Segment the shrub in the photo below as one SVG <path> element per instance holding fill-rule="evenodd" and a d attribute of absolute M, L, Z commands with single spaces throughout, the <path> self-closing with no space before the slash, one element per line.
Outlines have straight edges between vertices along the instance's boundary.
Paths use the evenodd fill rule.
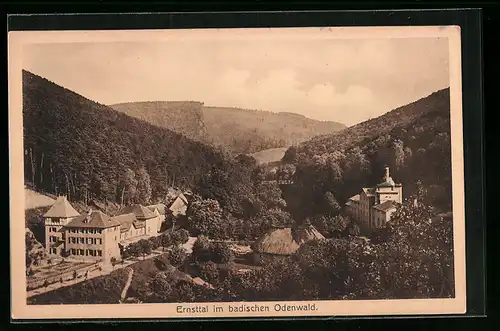
<path fill-rule="evenodd" d="M 215 263 L 211 261 L 207 261 L 209 262 L 203 263 L 199 266 L 199 274 L 201 278 L 209 283 L 213 284 L 217 284 L 219 280 L 219 272 Z"/>
<path fill-rule="evenodd" d="M 230 247 L 227 243 L 218 243 L 213 246 L 212 252 L 213 250 L 213 261 L 217 263 L 229 263 L 234 260 L 234 255 Z"/>
<path fill-rule="evenodd" d="M 193 249 L 192 256 L 195 261 L 204 262 L 209 261 L 211 257 L 211 245 L 207 237 L 200 235 L 195 242 L 193 246 Z"/>
<path fill-rule="evenodd" d="M 186 259 L 187 258 L 187 254 L 184 248 L 180 246 L 177 246 L 173 247 L 169 254 L 169 261 L 173 266 L 178 267 L 182 265 Z"/>

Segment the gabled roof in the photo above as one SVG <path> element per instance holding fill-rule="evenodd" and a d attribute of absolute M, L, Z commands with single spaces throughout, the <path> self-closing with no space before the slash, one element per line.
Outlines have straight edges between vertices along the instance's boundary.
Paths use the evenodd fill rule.
<path fill-rule="evenodd" d="M 398 203 L 394 201 L 390 200 L 389 200 L 377 205 L 375 205 L 372 207 L 376 209 L 385 212 L 391 209 L 395 209 L 397 207 Z"/>
<path fill-rule="evenodd" d="M 57 218 L 64 218 L 75 217 L 80 215 L 71 205 L 68 201 L 65 196 L 61 196 L 57 198 L 57 199 L 50 209 L 42 216 L 46 218 L 52 217 Z"/>
<path fill-rule="evenodd" d="M 174 201 L 170 206 L 169 209 L 172 212 L 183 212 L 186 207 L 187 207 L 188 203 L 188 202 L 185 196 L 181 193 Z"/>
<path fill-rule="evenodd" d="M 139 204 L 132 204 L 134 205 L 125 206 L 127 207 L 123 208 L 120 214 L 126 214 L 133 213 L 137 219 L 147 219 L 151 218 L 156 217 L 156 216 L 153 211 L 152 211 L 145 207 Z"/>
<path fill-rule="evenodd" d="M 120 226 L 120 223 L 100 211 L 93 211 L 89 214 L 84 214 L 79 216 L 75 218 L 68 224 L 64 227 L 77 228 L 107 228 L 116 226 Z"/>
<path fill-rule="evenodd" d="M 159 209 L 158 210 L 161 215 L 165 215 L 165 210 L 166 208 L 165 204 L 159 203 L 161 204 L 150 205 L 146 207 L 151 211 L 154 212 L 155 209 Z"/>
<path fill-rule="evenodd" d="M 113 220 L 118 222 L 120 224 L 120 228 L 121 232 L 127 232 L 133 224 L 136 229 L 145 226 L 145 222 L 138 222 L 136 218 L 134 213 L 127 213 L 129 214 L 124 214 L 112 217 Z"/>

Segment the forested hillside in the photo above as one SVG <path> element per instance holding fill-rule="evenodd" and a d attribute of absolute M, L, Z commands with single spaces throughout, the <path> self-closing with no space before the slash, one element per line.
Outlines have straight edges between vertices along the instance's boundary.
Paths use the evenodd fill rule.
<path fill-rule="evenodd" d="M 351 196 L 358 193 L 361 188 L 378 183 L 384 174 L 384 166 L 388 165 L 391 170 L 391 175 L 395 181 L 403 184 L 403 196 L 407 197 L 414 193 L 419 181 L 426 190 L 426 202 L 443 210 L 451 210 L 451 162 L 449 89 L 443 89 L 415 102 L 399 108 L 379 117 L 346 129 L 336 134 L 314 138 L 295 147 L 288 148 L 282 161 L 294 164 L 297 170 L 295 174 L 295 188 L 300 194 L 301 200 L 296 202 L 295 210 L 324 211 L 332 200 L 342 204 Z"/>
<path fill-rule="evenodd" d="M 189 139 L 181 135 L 126 115 L 110 108 L 87 99 L 76 93 L 29 72 L 23 70 L 23 108 L 25 163 L 25 181 L 33 184 L 37 189 L 56 194 L 67 194 L 71 200 L 106 199 L 119 202 L 124 198 L 130 201 L 132 197 L 139 197 L 143 204 L 155 197 L 164 195 L 166 188 L 174 183 L 181 187 L 190 187 L 199 180 L 200 176 L 213 167 L 223 166 L 226 161 L 223 155 L 211 147 Z"/>
<path fill-rule="evenodd" d="M 115 109 L 126 114 L 182 134 L 188 137 L 220 147 L 233 154 L 252 153 L 271 148 L 287 147 L 304 141 L 318 135 L 336 132 L 345 128 L 341 123 L 327 121 L 323 122 L 310 119 L 298 114 L 286 113 L 276 113 L 264 111 L 248 110 L 235 108 L 209 107 L 205 106 L 200 102 L 187 101 L 183 102 L 139 102 L 110 105 Z"/>

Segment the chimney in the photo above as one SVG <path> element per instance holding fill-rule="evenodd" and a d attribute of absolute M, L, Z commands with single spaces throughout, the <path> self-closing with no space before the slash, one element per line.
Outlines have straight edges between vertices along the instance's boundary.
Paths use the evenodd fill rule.
<path fill-rule="evenodd" d="M 390 176 L 389 167 L 386 166 L 385 169 L 385 180 L 386 182 L 389 181 Z"/>

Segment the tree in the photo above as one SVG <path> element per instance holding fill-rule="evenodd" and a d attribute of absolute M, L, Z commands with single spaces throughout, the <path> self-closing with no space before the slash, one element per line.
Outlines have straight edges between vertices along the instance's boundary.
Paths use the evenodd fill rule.
<path fill-rule="evenodd" d="M 328 238 L 339 238 L 345 236 L 348 224 L 348 219 L 342 215 L 338 215 L 333 217 L 329 215 L 317 215 L 312 218 L 311 224 L 321 233 Z"/>
<path fill-rule="evenodd" d="M 142 254 L 143 258 L 144 260 L 145 258 L 145 256 L 151 254 L 152 250 L 152 245 L 150 241 L 145 239 L 142 239 L 137 242 L 139 249 L 140 254 Z"/>
<path fill-rule="evenodd" d="M 173 266 L 178 267 L 182 265 L 186 259 L 187 255 L 186 251 L 183 247 L 179 246 L 174 246 L 171 250 L 169 254 L 169 261 Z"/>
<path fill-rule="evenodd" d="M 76 270 L 74 271 L 73 272 L 73 279 L 76 279 L 77 278 L 77 274 Z"/>
<path fill-rule="evenodd" d="M 137 194 L 137 186 L 138 182 L 136 178 L 136 175 L 134 171 L 128 168 L 127 168 L 122 176 L 122 185 L 121 202 L 122 206 L 125 203 L 130 203 L 134 202 Z"/>
<path fill-rule="evenodd" d="M 287 212 L 277 208 L 272 208 L 261 213 L 257 218 L 261 220 L 263 228 L 263 232 L 272 226 L 290 226 L 293 224 L 293 220 L 290 214 Z"/>
<path fill-rule="evenodd" d="M 141 167 L 137 172 L 137 198 L 139 202 L 140 203 L 146 205 L 150 203 L 152 193 L 150 176 L 144 167 Z"/>
<path fill-rule="evenodd" d="M 187 230 L 183 229 L 179 229 L 179 230 L 172 232 L 171 236 L 174 245 L 181 245 L 186 243 L 189 239 L 189 233 Z"/>
<path fill-rule="evenodd" d="M 391 219 L 387 224 L 388 240 L 378 245 L 379 254 L 382 259 L 381 277 L 386 289 L 386 296 L 398 298 L 409 298 L 452 297 L 454 292 L 453 257 L 453 236 L 451 219 L 436 216 L 430 207 L 421 200 L 422 191 L 409 199 L 391 215 Z"/>
<path fill-rule="evenodd" d="M 160 237 L 161 239 L 161 245 L 163 249 L 164 252 L 165 248 L 166 247 L 171 246 L 173 241 L 171 235 L 171 233 L 170 232 L 166 232 Z"/>
<path fill-rule="evenodd" d="M 168 274 L 162 271 L 160 271 L 155 273 L 155 274 L 148 283 L 148 286 L 147 286 L 152 297 L 148 298 L 154 302 L 168 302 L 170 298 L 172 291 L 173 290 L 168 277 Z"/>
<path fill-rule="evenodd" d="M 212 248 L 212 252 L 213 260 L 215 263 L 219 263 L 226 264 L 232 262 L 234 259 L 234 255 L 229 245 L 230 244 L 224 243 L 226 242 L 222 242 L 220 243 L 216 243 Z"/>
<path fill-rule="evenodd" d="M 114 271 L 115 266 L 117 263 L 117 259 L 115 257 L 111 257 L 110 261 L 112 265 Z"/>
<path fill-rule="evenodd" d="M 207 237 L 200 235 L 196 240 L 193 245 L 192 252 L 192 256 L 195 261 L 205 262 L 211 259 L 211 244 Z"/>
<path fill-rule="evenodd" d="M 125 250 L 129 256 L 137 257 L 142 254 L 142 251 L 140 245 L 139 247 L 139 242 L 135 242 L 128 245 Z"/>
<path fill-rule="evenodd" d="M 210 261 L 200 264 L 199 269 L 200 277 L 204 280 L 213 285 L 214 285 L 218 284 L 219 280 L 219 272 L 216 264 L 212 261 Z"/>
<path fill-rule="evenodd" d="M 325 206 L 326 212 L 332 215 L 337 215 L 341 212 L 341 208 L 338 202 L 331 191 L 327 191 L 324 195 Z"/>
<path fill-rule="evenodd" d="M 207 199 L 200 201 L 195 201 L 190 204 L 187 210 L 188 226 L 192 234 L 197 235 L 208 235 L 212 237 L 216 237 L 220 235 L 221 229 L 223 225 L 222 222 L 222 210 L 217 200 Z"/>
<path fill-rule="evenodd" d="M 156 250 L 161 244 L 161 237 L 159 236 L 153 236 L 155 237 L 150 237 L 149 240 L 150 241 L 152 250 Z"/>
<path fill-rule="evenodd" d="M 43 287 L 46 288 L 49 286 L 49 282 L 45 279 L 43 283 Z"/>

